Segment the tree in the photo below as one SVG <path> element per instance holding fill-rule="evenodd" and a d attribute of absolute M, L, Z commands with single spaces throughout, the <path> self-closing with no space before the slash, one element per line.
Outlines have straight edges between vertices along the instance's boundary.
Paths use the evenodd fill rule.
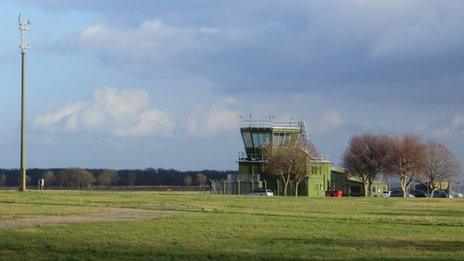
<path fill-rule="evenodd" d="M 185 176 L 183 180 L 184 184 L 188 186 L 188 189 L 192 183 L 193 180 L 191 176 L 190 175 L 186 175 L 188 176 Z"/>
<path fill-rule="evenodd" d="M 443 144 L 433 141 L 428 141 L 425 146 L 425 166 L 422 177 L 424 183 L 427 187 L 428 191 L 431 192 L 430 196 L 433 197 L 435 190 L 439 188 L 439 183 L 445 181 L 451 181 L 459 179 L 460 167 L 458 162 L 454 154 L 446 148 Z"/>
<path fill-rule="evenodd" d="M 117 181 L 118 177 L 116 170 L 106 169 L 101 171 L 97 178 L 97 181 L 99 185 L 102 185 L 106 187 L 110 187 L 112 185 Z"/>
<path fill-rule="evenodd" d="M 296 190 L 295 194 L 297 197 L 299 184 L 306 178 L 309 168 L 310 159 L 314 157 L 317 153 L 315 150 L 314 146 L 306 146 L 299 137 L 299 135 L 289 135 L 281 143 L 271 143 L 265 144 L 262 148 L 263 157 L 267 160 L 265 167 L 267 174 L 276 177 L 282 181 L 284 189 L 284 196 L 288 195 L 288 188 L 289 184 L 292 179 L 295 181 L 295 186 Z M 309 147 L 313 149 L 308 150 L 304 150 Z"/>
<path fill-rule="evenodd" d="M 57 175 L 56 178 L 58 185 L 59 183 L 60 188 L 62 188 L 66 186 L 69 186 L 69 176 L 67 171 L 65 170 L 60 170 Z"/>
<path fill-rule="evenodd" d="M 128 172 L 126 176 L 127 180 L 129 186 L 133 186 L 134 185 L 137 178 L 137 174 L 132 172 Z"/>
<path fill-rule="evenodd" d="M 304 150 L 300 149 L 296 149 L 291 157 L 293 162 L 293 166 L 291 175 L 293 178 L 295 182 L 295 196 L 298 196 L 299 184 L 308 177 L 307 176 L 307 175 L 310 168 L 310 162 L 308 156 L 308 155 Z"/>
<path fill-rule="evenodd" d="M 278 144 L 272 143 L 265 144 L 262 148 L 262 152 L 263 156 L 266 160 L 265 170 L 268 175 L 273 176 L 282 181 L 283 185 L 284 192 L 284 196 L 287 196 L 288 186 L 291 178 L 290 163 L 289 157 L 290 155 L 286 140 Z"/>
<path fill-rule="evenodd" d="M 378 175 L 386 170 L 388 165 L 388 157 L 393 141 L 391 138 L 386 135 L 377 135 L 370 133 L 365 133 L 352 137 L 346 150 L 343 156 L 343 163 L 349 174 L 360 179 L 364 186 L 364 190 L 365 196 L 372 196 L 372 185 Z"/>
<path fill-rule="evenodd" d="M 205 185 L 207 181 L 207 176 L 201 173 L 197 173 L 199 174 L 196 174 L 196 181 L 199 186 L 200 184 L 200 189 L 204 188 L 203 187 L 203 185 Z"/>
<path fill-rule="evenodd" d="M 55 183 L 56 179 L 55 174 L 51 171 L 47 171 L 42 174 L 41 178 L 45 180 L 45 185 L 49 187 L 53 185 Z"/>
<path fill-rule="evenodd" d="M 6 175 L 4 174 L 0 174 L 0 187 L 3 187 L 5 185 L 6 179 Z"/>
<path fill-rule="evenodd" d="M 60 185 L 63 186 L 73 187 L 79 189 L 82 187 L 89 187 L 94 184 L 95 184 L 96 181 L 94 176 L 88 171 L 84 169 L 76 168 L 70 168 L 60 171 L 59 180 Z"/>
<path fill-rule="evenodd" d="M 391 147 L 388 168 L 388 173 L 399 178 L 404 197 L 408 197 L 410 185 L 413 181 L 418 179 L 420 174 L 425 170 L 425 160 L 426 156 L 425 151 L 425 146 L 422 142 L 419 136 L 411 134 L 406 134 L 401 138 L 395 139 Z"/>
<path fill-rule="evenodd" d="M 26 176 L 26 185 L 29 185 L 31 181 L 31 177 L 27 175 Z M 19 175 L 18 180 L 18 185 L 21 181 L 21 178 Z"/>

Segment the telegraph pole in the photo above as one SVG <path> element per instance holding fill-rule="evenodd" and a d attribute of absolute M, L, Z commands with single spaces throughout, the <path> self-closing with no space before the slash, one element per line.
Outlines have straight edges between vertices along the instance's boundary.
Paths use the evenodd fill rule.
<path fill-rule="evenodd" d="M 20 32 L 20 45 L 19 45 L 21 56 L 21 132 L 20 167 L 20 184 L 19 191 L 26 191 L 26 143 L 25 139 L 26 137 L 26 120 L 25 116 L 26 102 L 25 98 L 26 94 L 25 89 L 26 89 L 25 78 L 26 55 L 27 51 L 30 47 L 27 41 L 27 34 L 31 29 L 31 25 L 28 19 L 27 23 L 21 19 L 21 14 L 19 14 L 18 23 L 19 28 Z"/>

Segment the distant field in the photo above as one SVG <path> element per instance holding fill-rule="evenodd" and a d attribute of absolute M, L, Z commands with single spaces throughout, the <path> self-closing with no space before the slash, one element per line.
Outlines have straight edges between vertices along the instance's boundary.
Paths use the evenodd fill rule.
<path fill-rule="evenodd" d="M 310 259 L 315 258 L 336 259 L 407 258 L 448 259 L 464 259 L 464 201 L 460 199 L 345 198 L 341 199 L 329 198 L 317 199 L 286 197 L 268 197 L 224 196 L 206 194 L 173 192 L 49 191 L 20 193 L 15 191 L 0 191 L 0 259 L 22 259 L 27 258 L 58 259 L 261 259 Z"/>

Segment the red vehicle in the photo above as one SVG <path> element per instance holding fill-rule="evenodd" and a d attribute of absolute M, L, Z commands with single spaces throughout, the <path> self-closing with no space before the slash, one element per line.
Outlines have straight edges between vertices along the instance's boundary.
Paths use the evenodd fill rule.
<path fill-rule="evenodd" d="M 343 197 L 343 191 L 339 190 L 328 190 L 330 191 L 326 191 L 326 196 L 329 197 L 341 197 L 339 198 Z"/>

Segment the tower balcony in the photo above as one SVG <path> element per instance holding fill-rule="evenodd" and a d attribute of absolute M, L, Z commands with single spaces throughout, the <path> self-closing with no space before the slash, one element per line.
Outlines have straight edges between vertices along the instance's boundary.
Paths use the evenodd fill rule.
<path fill-rule="evenodd" d="M 244 162 L 259 163 L 263 163 L 267 162 L 267 159 L 261 154 L 255 154 L 243 152 L 239 152 L 238 155 L 238 162 Z"/>

